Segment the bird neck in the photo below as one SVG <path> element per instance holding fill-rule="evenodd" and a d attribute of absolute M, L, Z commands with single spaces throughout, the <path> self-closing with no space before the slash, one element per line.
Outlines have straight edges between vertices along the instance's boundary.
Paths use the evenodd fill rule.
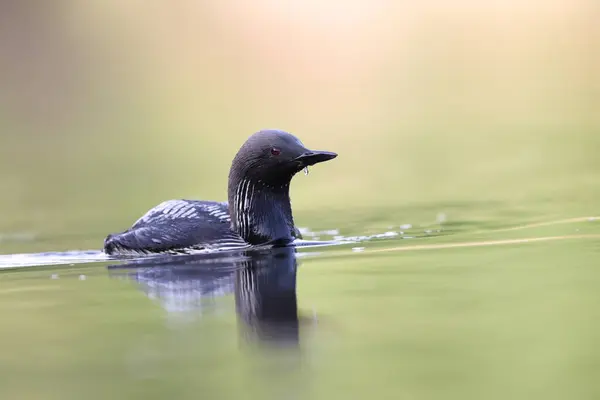
<path fill-rule="evenodd" d="M 228 205 L 231 218 L 231 229 L 237 233 L 247 242 L 254 245 L 265 244 L 271 242 L 286 244 L 292 241 L 294 237 L 294 224 L 289 193 L 289 181 L 281 185 L 272 185 L 260 180 L 246 176 L 238 177 L 233 176 L 229 178 L 228 193 Z"/>

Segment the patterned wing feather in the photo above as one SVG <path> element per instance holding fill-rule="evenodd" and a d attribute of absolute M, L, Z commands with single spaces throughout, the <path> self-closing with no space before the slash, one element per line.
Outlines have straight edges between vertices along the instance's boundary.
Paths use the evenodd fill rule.
<path fill-rule="evenodd" d="M 187 253 L 199 250 L 238 248 L 246 246 L 242 238 L 230 230 L 230 219 L 226 203 L 189 200 L 170 200 L 162 203 L 150 210 L 133 224 L 131 228 L 122 233 L 108 236 L 105 241 L 104 247 L 106 254 L 130 254 L 169 253 L 174 254 Z"/>

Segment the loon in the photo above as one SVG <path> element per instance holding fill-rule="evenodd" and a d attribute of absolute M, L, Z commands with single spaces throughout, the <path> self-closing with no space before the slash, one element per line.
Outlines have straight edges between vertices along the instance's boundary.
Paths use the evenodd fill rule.
<path fill-rule="evenodd" d="M 333 159 L 338 156 L 335 152 L 310 150 L 295 136 L 285 131 L 268 129 L 253 133 L 240 148 L 232 161 L 228 179 L 228 202 L 180 199 L 165 201 L 151 209 L 124 232 L 108 235 L 104 241 L 104 253 L 113 255 L 191 254 L 198 251 L 238 249 L 260 246 L 286 246 L 301 236 L 294 223 L 289 194 L 290 181 L 295 174 L 313 165 Z"/>

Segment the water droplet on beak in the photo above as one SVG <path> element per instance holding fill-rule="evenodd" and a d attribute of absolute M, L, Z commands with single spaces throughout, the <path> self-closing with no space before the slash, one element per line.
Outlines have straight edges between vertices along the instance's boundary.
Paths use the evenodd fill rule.
<path fill-rule="evenodd" d="M 307 175 L 309 174 L 309 171 L 308 166 L 304 168 L 304 174 Z"/>

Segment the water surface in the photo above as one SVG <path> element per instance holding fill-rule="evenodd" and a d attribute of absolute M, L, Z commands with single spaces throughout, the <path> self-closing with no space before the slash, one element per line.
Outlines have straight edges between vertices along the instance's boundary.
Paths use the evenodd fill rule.
<path fill-rule="evenodd" d="M 0 274 L 0 315 L 4 324 L 0 332 L 0 392 L 3 398 L 199 398 L 363 398 L 375 395 L 382 398 L 592 398 L 600 392 L 595 373 L 600 355 L 594 344 L 600 328 L 594 316 L 599 311 L 598 224 L 595 220 L 577 219 L 495 232 L 404 239 L 399 235 L 334 246 L 287 248 L 270 251 L 117 260 L 95 259 L 11 269 Z M 546 235 L 538 235 L 545 225 Z"/>

